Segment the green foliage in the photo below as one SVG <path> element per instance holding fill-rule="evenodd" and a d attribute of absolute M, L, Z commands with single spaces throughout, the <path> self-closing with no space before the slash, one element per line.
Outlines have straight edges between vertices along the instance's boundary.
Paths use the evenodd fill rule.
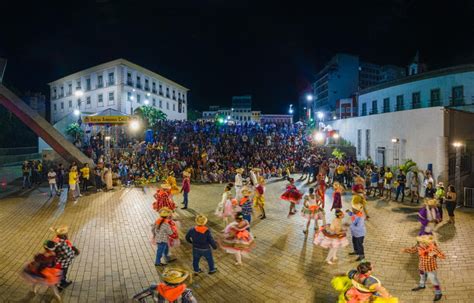
<path fill-rule="evenodd" d="M 335 148 L 332 153 L 333 156 L 338 159 L 341 160 L 345 157 L 346 153 L 341 151 L 340 149 L 336 148 Z"/>
<path fill-rule="evenodd" d="M 368 160 L 360 160 L 358 161 L 358 165 L 360 168 L 364 168 L 368 165 L 373 165 L 373 161 L 370 159 L 366 159 Z"/>
<path fill-rule="evenodd" d="M 411 159 L 407 159 L 404 164 L 400 165 L 399 168 L 401 170 L 406 174 L 410 171 L 416 171 L 418 170 L 416 162 L 412 161 Z"/>
<path fill-rule="evenodd" d="M 351 142 L 341 137 L 338 140 L 338 144 L 341 146 L 346 146 L 350 147 L 353 146 Z"/>
<path fill-rule="evenodd" d="M 67 126 L 66 131 L 65 129 L 66 134 L 74 138 L 75 139 L 79 139 L 83 137 L 84 136 L 84 132 L 83 130 L 78 123 L 74 122 Z"/>
<path fill-rule="evenodd" d="M 202 118 L 202 113 L 197 110 L 192 109 L 188 109 L 187 115 L 187 119 L 190 121 L 197 121 L 197 120 Z"/>
<path fill-rule="evenodd" d="M 164 112 L 151 106 L 144 105 L 136 109 L 135 109 L 134 113 L 144 122 L 147 128 L 151 127 L 152 129 L 159 121 L 166 120 L 167 116 Z"/>

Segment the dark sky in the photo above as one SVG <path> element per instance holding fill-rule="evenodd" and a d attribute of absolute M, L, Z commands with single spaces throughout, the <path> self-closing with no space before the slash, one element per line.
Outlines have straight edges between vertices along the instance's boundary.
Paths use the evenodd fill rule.
<path fill-rule="evenodd" d="M 277 1 L 208 1 L 204 0 L 186 1 L 126 1 L 99 0 L 95 1 L 7 1 L 0 13 L 0 55 L 9 59 L 5 81 L 18 89 L 48 92 L 46 83 L 79 70 L 121 57 L 148 68 L 191 89 L 189 100 L 192 107 L 204 109 L 213 104 L 229 105 L 232 95 L 253 94 L 255 105 L 266 112 L 276 113 L 285 111 L 290 103 L 296 104 L 298 98 L 310 84 L 316 71 L 336 52 L 347 52 L 357 54 L 367 61 L 383 64 L 395 64 L 406 66 L 418 49 L 422 59 L 432 69 L 454 64 L 474 63 L 474 1 L 465 0 L 435 1 L 416 0 L 328 1 L 286 1 L 284 5 Z"/>

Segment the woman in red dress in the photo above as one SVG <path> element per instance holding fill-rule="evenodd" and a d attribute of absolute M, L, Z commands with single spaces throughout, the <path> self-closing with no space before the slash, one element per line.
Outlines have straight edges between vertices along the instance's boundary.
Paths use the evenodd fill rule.
<path fill-rule="evenodd" d="M 296 211 L 295 205 L 298 204 L 301 199 L 302 199 L 303 195 L 302 193 L 298 191 L 297 187 L 294 184 L 294 179 L 292 178 L 287 179 L 290 183 L 286 186 L 286 190 L 280 197 L 281 199 L 289 202 L 290 203 L 289 214 L 288 216 L 293 215 L 297 212 Z"/>

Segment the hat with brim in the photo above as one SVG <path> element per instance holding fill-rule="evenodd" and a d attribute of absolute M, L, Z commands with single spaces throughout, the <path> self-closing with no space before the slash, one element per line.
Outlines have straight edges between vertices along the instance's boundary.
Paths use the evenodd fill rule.
<path fill-rule="evenodd" d="M 433 243 L 435 241 L 435 237 L 432 235 L 424 235 L 416 237 L 416 239 L 419 243 L 428 244 Z"/>
<path fill-rule="evenodd" d="M 438 205 L 438 201 L 435 199 L 425 199 L 424 204 L 428 206 L 436 206 Z"/>
<path fill-rule="evenodd" d="M 245 171 L 241 168 L 237 168 L 235 171 L 240 174 L 244 172 Z"/>
<path fill-rule="evenodd" d="M 184 178 L 185 177 L 190 177 L 191 175 L 189 172 L 185 171 L 183 173 Z"/>
<path fill-rule="evenodd" d="M 248 196 L 252 194 L 252 193 L 248 188 L 244 188 L 241 190 L 241 194 L 244 196 Z"/>
<path fill-rule="evenodd" d="M 164 208 L 161 208 L 158 212 L 161 217 L 167 217 L 171 215 L 172 214 L 172 210 L 171 209 L 167 207 L 162 207 Z"/>
<path fill-rule="evenodd" d="M 195 221 L 197 225 L 204 225 L 206 224 L 208 220 L 206 216 L 202 215 L 197 215 Z"/>
<path fill-rule="evenodd" d="M 177 268 L 166 268 L 161 275 L 162 279 L 165 283 L 172 284 L 180 284 L 184 282 L 189 276 L 189 272 L 183 269 Z"/>
<path fill-rule="evenodd" d="M 360 203 L 356 203 L 352 202 L 351 205 L 352 208 L 358 211 L 361 211 L 363 209 L 363 205 Z"/>
<path fill-rule="evenodd" d="M 164 183 L 159 186 L 163 189 L 167 190 L 171 189 L 171 185 L 167 184 L 168 183 Z"/>
<path fill-rule="evenodd" d="M 49 229 L 54 232 L 58 235 L 66 235 L 68 232 L 68 226 L 64 225 L 54 228 L 52 227 Z"/>

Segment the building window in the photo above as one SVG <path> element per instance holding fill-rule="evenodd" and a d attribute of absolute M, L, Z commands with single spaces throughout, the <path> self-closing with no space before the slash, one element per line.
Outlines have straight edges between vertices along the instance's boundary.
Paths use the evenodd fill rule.
<path fill-rule="evenodd" d="M 384 98 L 383 101 L 383 112 L 385 113 L 390 112 L 390 99 L 388 98 Z"/>
<path fill-rule="evenodd" d="M 166 97 L 169 98 L 170 98 L 169 89 L 167 86 L 166 91 Z"/>
<path fill-rule="evenodd" d="M 68 94 L 69 96 L 72 95 L 72 83 L 68 84 Z"/>
<path fill-rule="evenodd" d="M 127 73 L 127 85 L 132 86 L 133 86 L 133 82 L 131 73 Z"/>
<path fill-rule="evenodd" d="M 412 94 L 412 107 L 413 109 L 420 108 L 421 106 L 421 101 L 420 92 L 416 92 Z"/>
<path fill-rule="evenodd" d="M 361 116 L 366 116 L 367 114 L 367 104 L 365 103 L 363 103 L 362 106 Z"/>
<path fill-rule="evenodd" d="M 366 158 L 369 158 L 370 156 L 370 130 L 368 129 L 366 129 Z"/>
<path fill-rule="evenodd" d="M 159 84 L 159 95 L 163 96 L 162 84 Z"/>
<path fill-rule="evenodd" d="M 86 80 L 86 91 L 90 91 L 91 89 L 91 80 L 92 79 L 88 78 Z"/>
<path fill-rule="evenodd" d="M 57 104 L 53 104 L 53 107 L 54 111 L 57 111 Z"/>
<path fill-rule="evenodd" d="M 103 94 L 99 94 L 98 97 L 98 106 L 101 107 L 104 105 L 103 102 Z"/>
<path fill-rule="evenodd" d="M 111 72 L 109 73 L 108 74 L 108 86 L 113 85 L 115 84 L 114 73 L 115 72 Z"/>
<path fill-rule="evenodd" d="M 60 105 L 61 111 L 65 110 L 64 109 L 64 102 L 61 102 Z"/>
<path fill-rule="evenodd" d="M 140 89 L 142 88 L 141 83 L 141 78 L 140 76 L 136 76 L 136 87 Z"/>
<path fill-rule="evenodd" d="M 89 95 L 86 99 L 86 108 L 91 108 L 91 98 Z"/>
<path fill-rule="evenodd" d="M 357 132 L 357 153 L 360 157 L 361 153 L 362 139 L 361 137 L 362 135 L 362 130 L 360 129 L 358 129 Z"/>
<path fill-rule="evenodd" d="M 76 85 L 76 90 L 80 90 L 81 88 L 81 80 L 77 80 Z"/>
<path fill-rule="evenodd" d="M 145 84 L 144 89 L 147 91 L 149 91 L 149 79 L 145 79 Z"/>
<path fill-rule="evenodd" d="M 156 82 L 152 82 L 152 93 L 156 94 L 157 93 L 156 86 Z"/>
<path fill-rule="evenodd" d="M 376 114 L 378 113 L 377 100 L 373 100 L 372 103 L 371 115 L 372 114 Z"/>
<path fill-rule="evenodd" d="M 104 86 L 103 83 L 103 77 L 102 75 L 98 75 L 97 81 L 98 79 L 97 88 L 102 88 Z"/>
<path fill-rule="evenodd" d="M 69 108 L 72 108 L 72 100 L 69 100 L 68 103 Z"/>
<path fill-rule="evenodd" d="M 176 111 L 176 108 L 174 102 L 173 105 L 173 111 Z"/>
<path fill-rule="evenodd" d="M 81 104 L 81 100 L 79 97 L 77 100 L 77 107 L 80 108 Z"/>
<path fill-rule="evenodd" d="M 60 91 L 60 97 L 63 97 L 64 95 L 64 88 L 65 87 L 61 86 Z"/>
<path fill-rule="evenodd" d="M 399 111 L 404 110 L 404 96 L 402 95 L 398 95 L 396 98 L 396 111 Z"/>
<path fill-rule="evenodd" d="M 154 97 L 152 100 L 152 105 L 155 106 L 156 106 L 156 101 Z"/>
<path fill-rule="evenodd" d="M 181 113 L 182 111 L 182 101 L 179 101 L 178 104 L 178 112 Z M 228 114 L 229 113 L 225 114 L 228 115 Z"/>
<path fill-rule="evenodd" d="M 114 103 L 114 92 L 109 92 L 108 99 L 108 103 L 109 105 L 113 105 Z"/>
<path fill-rule="evenodd" d="M 132 93 L 131 92 L 127 92 L 127 101 L 132 101 Z"/>
<path fill-rule="evenodd" d="M 452 87 L 452 89 L 451 106 L 455 106 L 464 105 L 464 99 L 463 86 L 455 86 L 457 87 Z"/>
<path fill-rule="evenodd" d="M 138 93 L 136 97 L 137 99 L 137 103 L 141 103 L 141 95 L 139 94 Z"/>
<path fill-rule="evenodd" d="M 432 89 L 430 92 L 430 105 L 433 106 L 441 106 L 440 89 Z"/>
<path fill-rule="evenodd" d="M 176 96 L 175 91 L 174 89 L 172 92 L 172 99 L 175 100 L 176 100 Z"/>
<path fill-rule="evenodd" d="M 56 99 L 57 97 L 57 89 L 55 88 L 53 88 L 52 99 Z"/>
<path fill-rule="evenodd" d="M 169 102 L 166 102 L 166 109 L 169 110 L 170 109 L 169 106 Z"/>

